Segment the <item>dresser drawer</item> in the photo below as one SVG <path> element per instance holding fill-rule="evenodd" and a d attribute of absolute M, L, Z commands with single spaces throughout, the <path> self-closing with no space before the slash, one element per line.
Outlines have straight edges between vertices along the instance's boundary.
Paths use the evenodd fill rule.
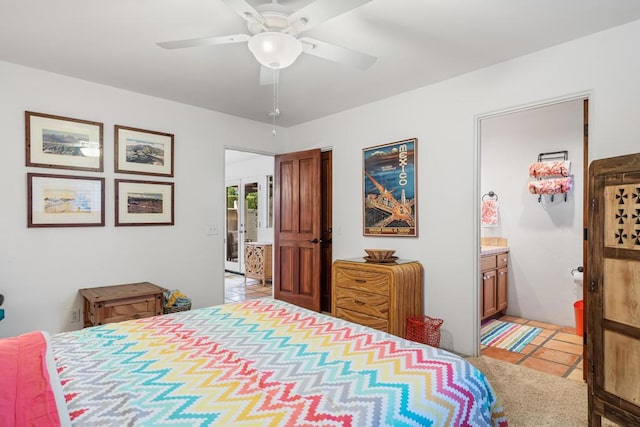
<path fill-rule="evenodd" d="M 338 308 L 342 308 L 380 318 L 387 319 L 389 310 L 389 300 L 388 296 L 379 295 L 346 288 L 341 288 L 337 290 L 336 301 L 336 305 Z"/>
<path fill-rule="evenodd" d="M 388 321 L 377 317 L 368 316 L 368 315 L 345 309 L 337 308 L 335 313 L 336 317 L 382 331 L 388 332 Z"/>
<path fill-rule="evenodd" d="M 347 268 L 337 268 L 335 272 L 335 285 L 339 287 L 374 293 L 388 297 L 389 293 L 389 283 L 390 279 L 388 274 L 376 271 L 370 271 Z"/>

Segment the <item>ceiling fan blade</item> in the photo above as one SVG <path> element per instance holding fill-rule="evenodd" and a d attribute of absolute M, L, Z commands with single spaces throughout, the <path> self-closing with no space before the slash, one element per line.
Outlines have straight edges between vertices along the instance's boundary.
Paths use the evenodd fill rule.
<path fill-rule="evenodd" d="M 288 18 L 288 23 L 299 32 L 308 30 L 314 26 L 326 21 L 332 18 L 370 2 L 372 0 L 316 0 L 305 7 L 291 14 Z"/>
<path fill-rule="evenodd" d="M 265 66 L 261 66 L 260 71 L 260 85 L 273 85 L 278 81 L 279 77 L 279 70 L 270 68 Z"/>
<path fill-rule="evenodd" d="M 215 37 L 209 37 L 162 42 L 157 43 L 158 46 L 167 49 L 176 49 L 192 47 L 205 46 L 228 44 L 234 43 L 245 42 L 251 37 L 246 34 L 238 34 L 234 35 Z"/>
<path fill-rule="evenodd" d="M 262 18 L 261 14 L 252 6 L 245 0 L 222 0 L 227 6 L 233 10 L 240 16 L 244 19 L 250 22 L 261 22 Z"/>
<path fill-rule="evenodd" d="M 303 43 L 303 52 L 332 61 L 337 63 L 346 64 L 359 69 L 365 70 L 369 68 L 376 62 L 377 58 L 373 56 L 357 51 L 337 46 L 329 43 L 306 37 L 298 39 Z"/>

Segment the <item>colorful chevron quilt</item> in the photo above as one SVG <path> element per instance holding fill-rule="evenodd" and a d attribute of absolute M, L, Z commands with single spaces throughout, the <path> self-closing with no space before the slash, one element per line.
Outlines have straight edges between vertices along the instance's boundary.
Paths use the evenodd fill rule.
<path fill-rule="evenodd" d="M 258 299 L 84 329 L 51 336 L 51 345 L 72 425 L 81 426 L 411 426 L 508 426 L 500 403 L 484 375 L 462 358 L 445 351 L 409 341 L 381 332 L 272 299 Z"/>

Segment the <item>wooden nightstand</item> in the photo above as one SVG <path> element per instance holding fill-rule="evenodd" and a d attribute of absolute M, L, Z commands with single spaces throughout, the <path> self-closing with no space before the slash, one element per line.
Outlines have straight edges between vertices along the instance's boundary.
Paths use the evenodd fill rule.
<path fill-rule="evenodd" d="M 153 316 L 163 314 L 163 293 L 165 289 L 149 282 L 142 282 L 129 284 L 79 289 L 80 294 L 84 297 L 84 327 L 96 326 L 104 324 Z"/>
<path fill-rule="evenodd" d="M 400 260 L 387 264 L 365 262 L 359 258 L 349 260 L 337 260 L 333 263 L 332 286 L 332 314 L 336 317 L 341 318 L 393 334 L 400 337 L 404 338 L 406 329 L 406 317 L 423 314 L 423 267 L 418 261 Z"/>

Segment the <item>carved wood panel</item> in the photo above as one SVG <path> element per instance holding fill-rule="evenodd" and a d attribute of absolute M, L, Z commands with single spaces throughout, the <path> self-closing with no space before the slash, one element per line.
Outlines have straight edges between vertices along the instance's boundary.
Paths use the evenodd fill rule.
<path fill-rule="evenodd" d="M 588 246 L 589 269 L 585 288 L 588 292 L 586 337 L 589 359 L 585 365 L 588 378 L 589 426 L 601 427 L 601 417 L 605 417 L 621 425 L 640 425 L 640 153 L 594 161 L 589 168 L 589 209 Z"/>

